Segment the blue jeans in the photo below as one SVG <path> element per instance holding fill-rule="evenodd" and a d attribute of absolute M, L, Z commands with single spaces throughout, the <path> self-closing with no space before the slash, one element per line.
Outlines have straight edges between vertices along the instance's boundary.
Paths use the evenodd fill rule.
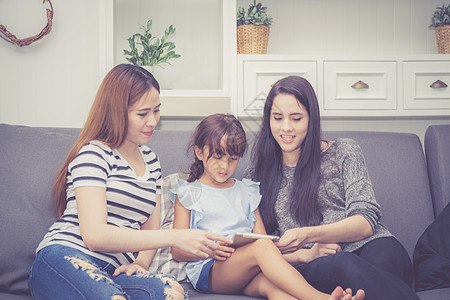
<path fill-rule="evenodd" d="M 411 287 L 409 279 L 412 275 L 412 271 L 411 262 L 407 253 L 399 242 L 393 238 L 379 238 L 365 245 L 363 250 L 354 253 L 346 252 L 340 252 L 336 254 L 318 258 L 309 263 L 297 266 L 297 270 L 302 274 L 309 283 L 317 289 L 323 292 L 330 293 L 336 286 L 340 286 L 344 288 L 351 288 L 354 293 L 359 289 L 363 289 L 366 294 L 365 300 L 376 299 L 389 299 L 404 300 L 419 299 Z M 365 255 L 370 253 L 372 256 Z"/>
<path fill-rule="evenodd" d="M 33 299 L 110 299 L 115 295 L 122 295 L 128 299 L 149 299 L 156 300 L 165 299 L 167 292 L 171 293 L 172 284 L 178 284 L 173 277 L 159 274 L 139 273 L 133 275 L 129 277 L 122 273 L 115 277 L 112 276 L 115 266 L 73 248 L 61 245 L 50 245 L 39 251 L 30 271 L 29 279 L 28 283 Z M 180 299 L 182 299 L 183 292 Z"/>

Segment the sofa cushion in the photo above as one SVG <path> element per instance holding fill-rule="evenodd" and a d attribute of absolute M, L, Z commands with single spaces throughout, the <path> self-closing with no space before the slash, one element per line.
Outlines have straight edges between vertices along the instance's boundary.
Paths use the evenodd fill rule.
<path fill-rule="evenodd" d="M 446 288 L 442 289 L 438 289 L 425 291 L 419 292 L 417 294 L 421 300 L 434 300 L 449 299 L 450 295 L 450 288 Z"/>
<path fill-rule="evenodd" d="M 433 125 L 428 127 L 425 136 L 425 150 L 427 162 L 429 178 L 435 214 L 436 217 L 450 201 L 450 124 L 446 125 Z"/>
<path fill-rule="evenodd" d="M 0 198 L 2 203 L 0 211 L 0 223 L 2 243 L 7 246 L 2 246 L 1 256 L 0 291 L 19 295 L 29 293 L 27 283 L 29 270 L 35 258 L 35 249 L 50 226 L 56 220 L 56 213 L 50 200 L 51 189 L 54 177 L 57 171 L 75 140 L 75 136 L 67 134 L 54 133 L 41 128 L 33 128 L 21 126 L 15 126 L 0 124 L 0 163 L 2 175 L 0 177 Z"/>
<path fill-rule="evenodd" d="M 174 260 L 171 253 L 171 249 L 168 247 L 158 249 L 149 269 L 150 272 L 156 272 L 173 275 L 179 281 L 187 281 L 185 269 L 187 262 L 178 262 Z M 168 191 L 176 187 L 177 181 L 178 178 L 187 180 L 189 174 L 183 173 L 174 173 L 163 178 L 161 204 L 161 223 L 160 227 L 162 231 L 173 228 L 174 212 L 173 204 L 169 198 Z"/>
<path fill-rule="evenodd" d="M 248 300 L 265 299 L 267 298 L 263 298 L 247 296 L 237 294 L 233 295 L 216 294 L 202 293 L 195 290 L 190 283 L 184 283 L 181 284 L 184 290 L 188 297 L 188 299 L 209 300 L 215 299 L 216 300 Z"/>

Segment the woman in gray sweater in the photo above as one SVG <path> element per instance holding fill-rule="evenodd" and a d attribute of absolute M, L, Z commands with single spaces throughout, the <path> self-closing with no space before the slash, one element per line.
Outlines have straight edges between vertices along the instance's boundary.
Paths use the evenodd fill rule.
<path fill-rule="evenodd" d="M 388 294 L 390 299 L 418 299 L 411 287 L 413 273 L 410 259 L 405 249 L 379 220 L 381 216 L 380 207 L 375 198 L 372 186 L 362 153 L 358 144 L 350 139 L 336 139 L 328 142 L 321 139 L 320 119 L 318 103 L 314 90 L 306 79 L 296 76 L 290 76 L 280 80 L 274 84 L 266 99 L 261 130 L 254 145 L 252 156 L 254 163 L 252 168 L 248 170 L 247 176 L 260 183 L 260 189 L 262 196 L 260 211 L 268 233 L 281 235 L 281 239 L 276 244 L 289 262 L 294 265 L 313 286 L 324 292 L 329 291 L 338 285 L 349 287 L 354 290 L 363 289 L 366 293 L 366 299 L 384 299 Z"/>

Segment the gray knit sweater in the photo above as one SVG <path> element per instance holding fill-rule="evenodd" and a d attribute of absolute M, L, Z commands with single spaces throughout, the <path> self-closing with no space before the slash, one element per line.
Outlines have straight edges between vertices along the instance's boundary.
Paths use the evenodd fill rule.
<path fill-rule="evenodd" d="M 377 238 L 382 237 L 393 236 L 384 225 L 378 222 L 381 215 L 380 207 L 376 200 L 363 155 L 359 146 L 354 140 L 346 138 L 338 138 L 334 142 L 326 151 L 321 154 L 320 174 L 321 178 L 318 195 L 318 199 L 323 217 L 322 225 L 332 223 L 353 215 L 362 215 L 370 224 L 373 230 L 374 234 L 369 237 L 359 241 L 348 243 L 339 243 L 344 251 L 351 252 L 358 249 L 370 241 Z M 292 218 L 288 202 L 295 167 L 285 167 L 283 169 L 283 181 L 278 196 L 275 209 L 281 235 L 287 230 L 293 228 L 300 227 L 298 223 Z M 313 244 L 307 244 L 306 248 L 311 247 Z M 251 170 L 248 170 L 247 174 L 251 174 Z"/>

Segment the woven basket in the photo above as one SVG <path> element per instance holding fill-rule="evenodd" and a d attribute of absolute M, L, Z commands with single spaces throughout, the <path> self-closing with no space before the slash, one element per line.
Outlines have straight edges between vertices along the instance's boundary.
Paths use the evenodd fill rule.
<path fill-rule="evenodd" d="M 443 26 L 435 27 L 436 38 L 438 47 L 438 52 L 441 54 L 450 54 L 450 25 L 447 25 Z"/>
<path fill-rule="evenodd" d="M 266 54 L 269 36 L 269 26 L 261 25 L 241 25 L 237 27 L 237 54 Z"/>

